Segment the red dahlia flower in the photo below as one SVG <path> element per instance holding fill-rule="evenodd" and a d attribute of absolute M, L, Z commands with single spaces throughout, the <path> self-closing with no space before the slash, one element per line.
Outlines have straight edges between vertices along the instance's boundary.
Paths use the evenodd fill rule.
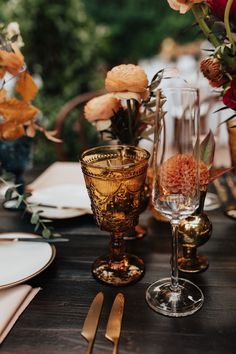
<path fill-rule="evenodd" d="M 207 0 L 207 2 L 210 8 L 213 15 L 221 20 L 225 19 L 224 18 L 224 14 L 226 5 L 228 0 Z M 230 19 L 232 20 L 236 19 L 236 0 L 234 0 L 230 11 Z"/>
<path fill-rule="evenodd" d="M 226 90 L 223 96 L 223 103 L 229 108 L 236 110 L 236 81 L 233 81 L 232 79 L 230 88 Z"/>

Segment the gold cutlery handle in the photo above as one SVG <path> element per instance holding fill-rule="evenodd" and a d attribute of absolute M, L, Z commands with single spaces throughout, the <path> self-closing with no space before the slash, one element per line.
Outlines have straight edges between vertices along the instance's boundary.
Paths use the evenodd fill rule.
<path fill-rule="evenodd" d="M 88 345 L 86 350 L 86 354 L 91 354 L 92 353 L 93 343 L 95 341 L 92 340 L 88 342 Z"/>
<path fill-rule="evenodd" d="M 118 350 L 118 339 L 114 341 L 114 345 L 113 349 L 112 354 L 117 354 Z"/>

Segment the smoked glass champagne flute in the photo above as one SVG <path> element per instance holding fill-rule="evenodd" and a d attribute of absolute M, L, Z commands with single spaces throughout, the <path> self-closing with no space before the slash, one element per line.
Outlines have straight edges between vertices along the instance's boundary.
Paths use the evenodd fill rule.
<path fill-rule="evenodd" d="M 140 279 L 144 272 L 144 264 L 141 258 L 125 253 L 124 242 L 124 236 L 137 225 L 140 212 L 141 212 L 142 193 L 145 181 L 148 165 L 149 153 L 145 150 L 139 147 L 120 145 L 113 145 L 111 146 L 102 146 L 90 149 L 84 152 L 81 157 L 81 164 L 87 189 L 90 197 L 92 209 L 98 225 L 102 230 L 111 232 L 110 254 L 101 257 L 96 260 L 92 267 L 92 274 L 96 279 L 108 284 L 116 286 L 125 285 L 136 281 Z"/>
<path fill-rule="evenodd" d="M 153 164 L 154 169 L 152 201 L 155 209 L 170 220 L 172 231 L 172 247 L 171 270 L 171 277 L 159 280 L 150 285 L 146 293 L 146 300 L 150 307 L 161 314 L 174 317 L 186 316 L 192 314 L 202 306 L 204 299 L 202 292 L 196 285 L 189 281 L 178 277 L 178 268 L 177 264 L 178 254 L 178 226 L 180 220 L 190 215 L 195 211 L 199 204 L 199 107 L 198 90 L 187 87 L 174 87 L 172 88 L 165 88 L 157 90 L 157 104 Z"/>

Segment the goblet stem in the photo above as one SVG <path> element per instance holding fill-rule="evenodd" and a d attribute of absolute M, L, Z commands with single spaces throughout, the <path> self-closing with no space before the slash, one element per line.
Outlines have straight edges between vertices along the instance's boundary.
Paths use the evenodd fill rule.
<path fill-rule="evenodd" d="M 123 260 L 125 252 L 125 242 L 123 238 L 124 233 L 116 231 L 112 233 L 111 232 L 110 250 L 110 254 L 111 262 L 115 264 L 115 263 L 119 263 Z"/>
<path fill-rule="evenodd" d="M 178 230 L 179 220 L 177 219 L 175 219 L 171 221 L 172 237 L 172 249 L 171 268 L 171 290 L 173 291 L 177 291 L 179 287 L 178 278 Z"/>

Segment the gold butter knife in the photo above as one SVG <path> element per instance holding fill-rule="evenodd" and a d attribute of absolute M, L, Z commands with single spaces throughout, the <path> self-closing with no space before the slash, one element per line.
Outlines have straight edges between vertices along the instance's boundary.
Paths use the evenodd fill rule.
<path fill-rule="evenodd" d="M 105 336 L 106 338 L 114 343 L 113 352 L 113 354 L 116 354 L 118 350 L 118 344 L 121 330 L 121 326 L 124 308 L 124 296 L 122 293 L 118 293 L 116 296 L 112 306 L 107 325 Z"/>
<path fill-rule="evenodd" d="M 90 354 L 92 351 L 92 349 L 95 337 L 102 308 L 104 299 L 104 294 L 100 291 L 95 297 L 90 306 L 88 313 L 84 322 L 83 327 L 81 331 L 81 335 L 88 341 L 88 346 L 86 352 L 86 354 Z"/>
<path fill-rule="evenodd" d="M 48 243 L 54 243 L 63 242 L 67 242 L 70 240 L 67 238 L 44 238 L 40 237 L 38 238 L 24 237 L 20 237 L 2 238 L 0 236 L 0 243 L 18 242 L 36 242 L 43 243 L 41 242 Z"/>

